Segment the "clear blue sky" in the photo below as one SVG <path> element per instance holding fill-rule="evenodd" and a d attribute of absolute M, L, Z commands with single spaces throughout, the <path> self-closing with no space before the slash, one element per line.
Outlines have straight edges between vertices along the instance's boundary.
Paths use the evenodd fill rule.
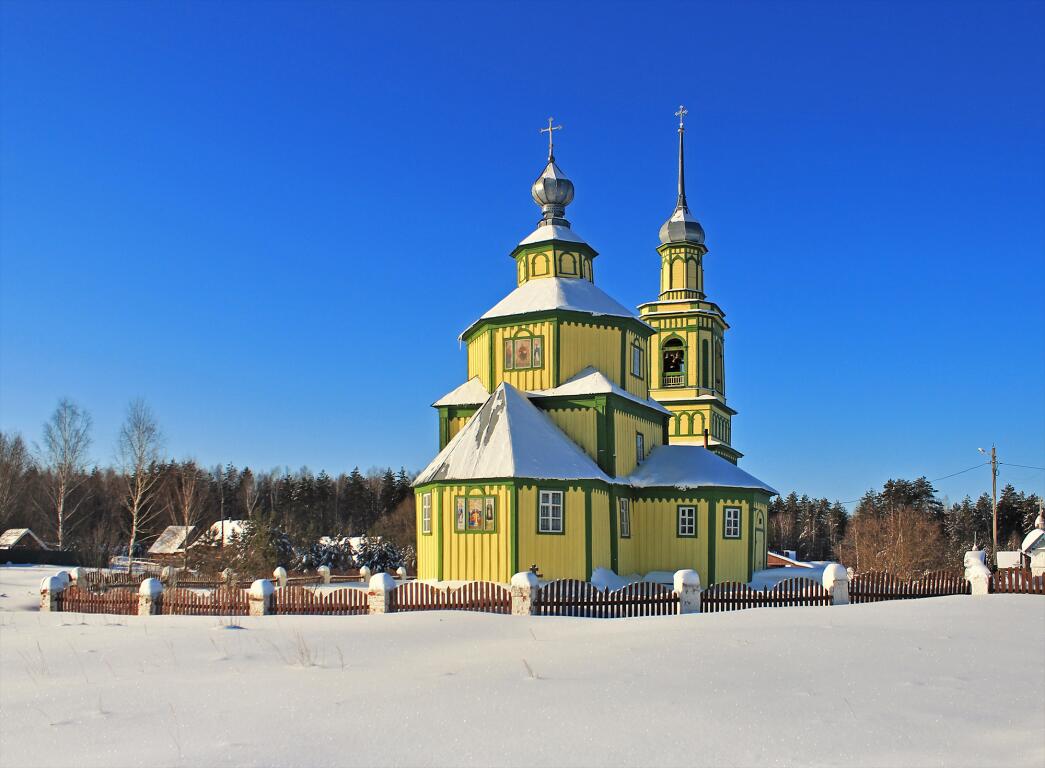
<path fill-rule="evenodd" d="M 706 288 L 728 315 L 727 380 L 741 465 L 777 486 L 847 500 L 891 477 L 940 476 L 977 464 L 976 447 L 998 442 L 1002 460 L 1045 467 L 1045 7 L 1040 3 L 820 3 L 644 4 L 60 3 L 7 1 L 0 4 L 0 160 L 0 427 L 34 439 L 59 397 L 70 396 L 95 416 L 95 460 L 108 463 L 121 415 L 129 399 L 144 396 L 160 417 L 171 455 L 266 468 L 285 465 L 332 471 L 388 464 L 420 469 L 436 451 L 437 423 L 429 403 L 464 380 L 465 360 L 456 335 L 515 285 L 509 252 L 538 219 L 528 188 L 543 166 L 544 141 L 537 131 L 550 114 L 563 124 L 556 155 L 578 190 L 568 217 L 597 251 L 596 282 L 628 306 L 654 298 L 658 286 L 657 231 L 674 204 L 675 108 L 688 105 L 689 203 L 707 231 Z M 982 468 L 937 484 L 952 499 L 990 487 Z M 1042 493 L 1045 473 L 1003 466 L 1002 479 Z"/>

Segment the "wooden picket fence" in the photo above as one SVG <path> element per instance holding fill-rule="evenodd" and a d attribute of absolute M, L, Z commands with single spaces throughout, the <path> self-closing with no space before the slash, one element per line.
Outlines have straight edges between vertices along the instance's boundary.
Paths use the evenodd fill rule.
<path fill-rule="evenodd" d="M 830 606 L 832 602 L 831 594 L 818 582 L 808 578 L 784 579 L 771 588 L 756 589 L 740 582 L 727 582 L 716 584 L 703 591 L 701 595 L 701 611 L 713 613 L 764 607 L 820 606 Z"/>
<path fill-rule="evenodd" d="M 602 591 L 590 583 L 572 579 L 551 581 L 539 588 L 534 605 L 534 613 L 539 615 L 571 616 L 597 618 L 609 618 L 666 615 L 676 615 L 679 611 L 679 598 L 673 591 L 661 585 L 650 582 L 637 582 L 613 591 Z"/>
<path fill-rule="evenodd" d="M 441 589 L 423 582 L 412 581 L 399 584 L 392 594 L 392 608 L 397 612 L 403 612 L 429 610 L 452 610 L 471 611 L 507 614 L 511 614 L 511 594 L 509 589 L 497 583 L 472 581 L 454 589 Z"/>
<path fill-rule="evenodd" d="M 1010 568 L 1008 569 L 1000 569 L 992 575 L 991 588 L 992 593 L 1017 594 L 1030 594 L 1045 595 L 1045 576 L 1033 576 L 1030 569 Z"/>
<path fill-rule="evenodd" d="M 971 594 L 971 587 L 962 572 L 937 571 L 909 579 L 901 579 L 885 572 L 873 571 L 853 576 L 849 583 L 850 603 L 866 603 L 899 599 L 911 599 Z"/>
<path fill-rule="evenodd" d="M 160 599 L 159 613 L 166 615 L 229 616 L 240 616 L 247 615 L 249 611 L 248 592 L 242 589 L 223 586 L 208 592 L 202 592 L 183 587 L 178 587 L 164 591 Z"/>
<path fill-rule="evenodd" d="M 368 595 L 364 589 L 345 588 L 332 590 L 313 590 L 298 586 L 289 586 L 274 590 L 271 608 L 272 614 L 283 615 L 362 615 L 368 613 Z"/>
<path fill-rule="evenodd" d="M 146 579 L 152 577 L 152 574 L 144 573 L 136 573 L 132 574 L 94 569 L 84 571 L 82 581 L 78 586 L 94 592 L 100 592 L 111 589 L 124 587 L 137 588 Z"/>
<path fill-rule="evenodd" d="M 56 602 L 57 611 L 99 614 L 136 615 L 138 611 L 139 598 L 136 591 L 124 588 L 116 588 L 101 592 L 95 592 L 73 585 L 69 585 L 57 595 Z"/>

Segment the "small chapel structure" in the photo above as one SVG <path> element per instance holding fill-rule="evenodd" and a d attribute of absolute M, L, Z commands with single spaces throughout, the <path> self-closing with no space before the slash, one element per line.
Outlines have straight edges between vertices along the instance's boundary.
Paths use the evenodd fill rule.
<path fill-rule="evenodd" d="M 597 567 L 624 574 L 695 569 L 704 583 L 747 580 L 767 563 L 767 507 L 775 489 L 736 466 L 741 454 L 732 444 L 730 424 L 736 412 L 727 404 L 724 348 L 725 314 L 704 292 L 703 260 L 707 252 L 704 231 L 688 207 L 684 183 L 684 108 L 680 107 L 678 131 L 678 193 L 676 207 L 659 232 L 660 291 L 655 301 L 640 305 L 638 316 L 598 288 L 595 282 L 596 251 L 572 229 L 565 212 L 574 197 L 574 186 L 555 162 L 552 121 L 548 123 L 548 162 L 530 191 L 542 214 L 536 228 L 511 251 L 518 287 L 473 322 L 459 337 L 467 349 L 467 380 L 433 404 L 439 415 L 439 453 L 416 479 L 418 579 L 508 581 L 514 573 L 536 566 L 543 577 L 588 579 Z"/>

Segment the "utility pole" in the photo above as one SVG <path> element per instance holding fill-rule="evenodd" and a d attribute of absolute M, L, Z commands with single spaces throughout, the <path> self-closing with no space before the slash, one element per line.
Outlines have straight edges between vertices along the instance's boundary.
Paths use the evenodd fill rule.
<path fill-rule="evenodd" d="M 993 543 L 995 562 L 997 565 L 998 539 L 997 496 L 998 460 L 997 459 L 996 446 L 992 443 L 990 454 L 990 460 L 992 475 L 992 513 L 993 535 Z M 986 454 L 985 449 L 979 447 L 978 451 L 982 454 Z"/>

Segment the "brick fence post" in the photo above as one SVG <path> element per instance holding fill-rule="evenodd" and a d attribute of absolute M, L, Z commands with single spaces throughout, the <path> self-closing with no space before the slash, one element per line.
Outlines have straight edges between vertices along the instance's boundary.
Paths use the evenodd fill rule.
<path fill-rule="evenodd" d="M 139 588 L 139 592 L 138 615 L 154 615 L 159 614 L 161 605 L 160 601 L 164 592 L 162 582 L 156 578 L 149 578 L 143 580 Z"/>
<path fill-rule="evenodd" d="M 848 586 L 849 582 L 849 577 L 845 568 L 837 563 L 831 563 L 825 567 L 822 577 L 823 587 L 830 593 L 833 605 L 846 605 L 850 603 Z"/>
<path fill-rule="evenodd" d="M 368 596 L 369 614 L 389 613 L 395 611 L 393 593 L 397 586 L 393 577 L 389 573 L 381 572 L 372 576 L 369 581 Z"/>
<path fill-rule="evenodd" d="M 534 615 L 538 591 L 540 585 L 537 575 L 530 571 L 524 571 L 514 575 L 511 580 L 511 609 L 512 615 Z"/>
<path fill-rule="evenodd" d="M 40 611 L 49 612 L 57 611 L 57 600 L 62 591 L 68 586 L 68 579 L 57 575 L 56 576 L 46 577 L 41 580 L 40 591 Z"/>
<path fill-rule="evenodd" d="M 272 598 L 274 591 L 274 585 L 270 580 L 264 579 L 259 579 L 252 582 L 248 595 L 248 614 L 251 616 L 262 616 L 272 614 Z"/>
<path fill-rule="evenodd" d="M 699 574 L 693 569 L 684 569 L 674 572 L 674 592 L 679 598 L 679 614 L 700 613 L 701 586 Z"/>

